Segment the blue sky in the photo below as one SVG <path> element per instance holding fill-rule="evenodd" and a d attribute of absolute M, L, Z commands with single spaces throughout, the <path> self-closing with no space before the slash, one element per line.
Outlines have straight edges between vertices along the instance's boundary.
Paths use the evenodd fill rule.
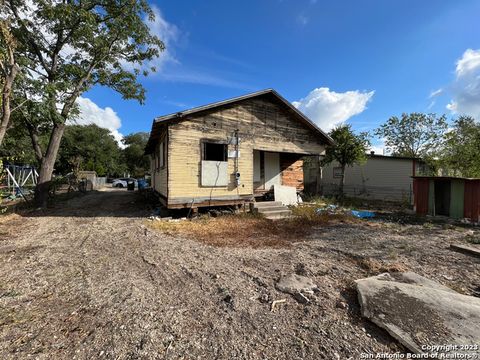
<path fill-rule="evenodd" d="M 155 63 L 160 68 L 157 73 L 141 80 L 147 91 L 146 104 L 142 106 L 134 101 L 125 101 L 110 89 L 96 88 L 84 94 L 85 117 L 125 134 L 138 131 L 149 131 L 153 117 L 266 88 L 274 88 L 326 130 L 343 121 L 351 123 L 355 129 L 361 131 L 373 129 L 393 115 L 414 111 L 452 114 L 467 113 L 480 118 L 480 59 L 480 1 L 438 1 L 389 0 L 323 1 L 319 0 L 193 1 L 151 1 L 158 19 L 150 27 L 166 42 L 167 50 Z"/>

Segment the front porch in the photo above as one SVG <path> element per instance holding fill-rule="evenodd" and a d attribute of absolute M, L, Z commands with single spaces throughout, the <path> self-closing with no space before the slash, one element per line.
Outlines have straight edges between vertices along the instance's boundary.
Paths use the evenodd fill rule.
<path fill-rule="evenodd" d="M 290 153 L 272 152 L 260 150 L 253 150 L 253 188 L 255 198 L 261 198 L 271 193 L 273 198 L 273 189 L 274 185 L 279 185 L 295 187 L 298 193 L 304 189 L 303 166 L 303 154 Z"/>

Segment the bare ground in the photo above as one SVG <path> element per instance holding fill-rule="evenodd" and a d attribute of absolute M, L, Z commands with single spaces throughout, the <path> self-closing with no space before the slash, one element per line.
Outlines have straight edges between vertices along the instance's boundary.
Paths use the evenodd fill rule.
<path fill-rule="evenodd" d="M 47 211 L 0 217 L 0 358 L 79 359 L 102 358 L 115 359 L 210 358 L 227 359 L 359 359 L 361 353 L 404 351 L 392 338 L 379 328 L 360 317 L 353 280 L 389 270 L 411 270 L 471 296 L 480 290 L 480 260 L 448 249 L 450 242 L 463 242 L 466 234 L 464 229 L 367 221 L 356 224 L 341 224 L 319 227 L 308 237 L 298 239 L 286 248 L 214 247 L 194 240 L 160 233 L 149 228 L 145 219 L 147 212 L 140 198 L 125 191 L 110 191 L 89 194 L 69 201 Z M 279 276 L 293 272 L 311 277 L 320 289 L 315 302 L 307 305 L 298 303 L 290 296 L 277 291 L 274 285 Z M 271 301 L 287 298 L 274 312 L 270 311 Z"/>

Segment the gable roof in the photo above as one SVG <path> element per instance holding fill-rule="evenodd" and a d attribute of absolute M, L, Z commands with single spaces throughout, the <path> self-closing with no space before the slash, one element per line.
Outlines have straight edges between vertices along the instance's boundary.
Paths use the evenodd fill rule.
<path fill-rule="evenodd" d="M 224 100 L 178 112 L 158 117 L 154 119 L 151 134 L 145 150 L 147 154 L 151 152 L 154 146 L 154 142 L 158 137 L 162 126 L 174 122 L 185 120 L 190 115 L 195 115 L 199 113 L 207 111 L 224 106 L 230 105 L 245 100 L 260 97 L 270 97 L 285 107 L 297 120 L 301 122 L 313 131 L 328 145 L 333 145 L 334 143 L 333 139 L 329 136 L 314 123 L 305 115 L 296 108 L 288 101 L 272 88 L 263 90 L 236 97 Z"/>

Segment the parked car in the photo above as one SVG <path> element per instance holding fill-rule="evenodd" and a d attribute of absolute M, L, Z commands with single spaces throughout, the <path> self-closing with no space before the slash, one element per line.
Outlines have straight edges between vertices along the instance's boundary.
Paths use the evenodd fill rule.
<path fill-rule="evenodd" d="M 133 181 L 136 187 L 138 186 L 137 181 L 136 179 L 132 178 L 117 178 L 119 179 L 114 179 L 112 183 L 112 187 L 123 188 L 127 188 L 128 183 L 129 181 Z"/>

